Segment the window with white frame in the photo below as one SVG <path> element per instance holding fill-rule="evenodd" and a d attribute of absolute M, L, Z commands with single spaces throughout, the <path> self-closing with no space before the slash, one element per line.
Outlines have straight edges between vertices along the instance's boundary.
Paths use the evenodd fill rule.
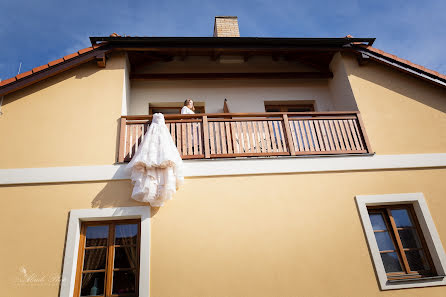
<path fill-rule="evenodd" d="M 70 214 L 65 251 L 60 296 L 149 296 L 149 280 L 150 216 L 150 207 L 144 206 L 132 207 L 109 208 L 99 209 L 84 209 L 72 210 Z"/>
<path fill-rule="evenodd" d="M 410 193 L 406 194 L 368 195 L 356 196 L 356 201 L 373 260 L 380 285 L 382 290 L 393 289 L 446 285 L 445 275 L 446 265 L 446 256 L 432 218 L 422 193 Z"/>

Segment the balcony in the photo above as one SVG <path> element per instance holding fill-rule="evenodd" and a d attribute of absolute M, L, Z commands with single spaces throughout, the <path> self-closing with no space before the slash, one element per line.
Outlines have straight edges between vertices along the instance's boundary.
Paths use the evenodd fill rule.
<path fill-rule="evenodd" d="M 289 156 L 323 155 L 368 154 L 372 152 L 359 112 L 293 112 L 243 113 L 202 114 L 186 115 L 165 115 L 166 124 L 182 158 L 189 159 Z M 137 150 L 151 121 L 151 116 L 146 115 L 142 116 L 121 116 L 120 141 L 118 162 L 129 162 Z"/>

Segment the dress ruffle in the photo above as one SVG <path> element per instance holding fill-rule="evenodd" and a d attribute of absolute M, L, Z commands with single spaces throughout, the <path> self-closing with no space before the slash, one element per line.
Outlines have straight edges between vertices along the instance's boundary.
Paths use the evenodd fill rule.
<path fill-rule="evenodd" d="M 158 113 L 153 115 L 152 122 L 131 162 L 127 165 L 127 169 L 130 173 L 132 182 L 134 186 L 132 194 L 132 198 L 138 201 L 150 203 L 151 206 L 158 207 L 163 205 L 165 201 L 170 200 L 175 192 L 184 183 L 183 168 L 183 162 L 173 141 L 170 133 L 166 125 L 162 114 Z"/>

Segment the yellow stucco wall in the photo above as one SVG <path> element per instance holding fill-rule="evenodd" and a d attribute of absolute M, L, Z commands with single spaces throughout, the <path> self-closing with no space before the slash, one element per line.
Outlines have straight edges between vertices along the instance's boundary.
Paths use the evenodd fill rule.
<path fill-rule="evenodd" d="M 207 296 L 211 297 L 228 296 L 337 296 L 341 297 L 396 296 L 446 296 L 446 287 L 437 287 L 388 291 L 380 291 L 354 199 L 354 195 L 418 192 L 423 192 L 440 236 L 445 244 L 446 230 L 444 183 L 445 169 L 296 174 L 201 178 L 188 179 L 176 196 L 163 207 L 153 211 L 151 222 L 151 297 Z M 23 276 L 23 269 L 38 276 L 47 275 L 60 275 L 69 210 L 96 207 L 130 206 L 139 204 L 130 200 L 131 186 L 129 181 L 0 187 L 2 206 L 0 218 L 2 243 L 0 247 L 0 282 L 3 296 L 57 296 L 59 287 L 50 283 L 28 284 L 17 283 Z"/>
<path fill-rule="evenodd" d="M 115 53 L 107 62 L 107 68 L 99 68 L 94 62 L 88 63 L 6 96 L 3 102 L 2 110 L 3 114 L 0 118 L 0 168 L 18 168 L 64 166 L 104 164 L 111 164 L 116 161 L 118 122 L 121 113 L 125 59 L 122 53 Z"/>
<path fill-rule="evenodd" d="M 349 80 L 365 125 L 373 150 L 379 154 L 431 153 L 446 153 L 446 89 L 396 70 L 390 67 L 372 61 L 364 66 L 360 66 L 354 56 L 344 54 L 344 60 Z"/>

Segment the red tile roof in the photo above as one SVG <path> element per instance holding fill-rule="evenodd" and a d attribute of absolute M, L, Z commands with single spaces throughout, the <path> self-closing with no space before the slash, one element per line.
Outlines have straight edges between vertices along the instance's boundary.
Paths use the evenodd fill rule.
<path fill-rule="evenodd" d="M 57 66 L 67 61 L 70 61 L 94 50 L 106 44 L 105 42 L 98 44 L 94 44 L 93 46 L 85 48 L 56 60 L 52 61 L 47 64 L 36 67 L 31 70 L 17 75 L 17 76 L 1 81 L 0 82 L 0 93 L 2 88 L 17 81 L 26 79 L 32 75 L 38 73 L 47 69 L 53 67 Z M 424 67 L 411 62 L 368 45 L 352 42 L 353 48 L 361 48 L 371 52 L 393 60 L 405 65 L 424 72 L 441 79 L 446 81 L 446 76 L 438 72 Z M 109 36 L 114 37 L 120 37 L 120 35 L 114 33 Z M 350 34 L 344 37 L 347 38 L 353 38 Z"/>
<path fill-rule="evenodd" d="M 58 65 L 69 60 L 71 60 L 80 56 L 84 54 L 92 51 L 104 45 L 104 43 L 100 43 L 102 44 L 96 44 L 90 47 L 82 49 L 76 52 L 59 59 L 52 61 L 47 64 L 36 67 L 29 71 L 19 74 L 14 77 L 4 80 L 0 81 L 0 87 L 3 87 L 7 85 L 28 77 L 31 75 L 47 69 Z"/>
<path fill-rule="evenodd" d="M 399 57 L 381 50 L 373 47 L 361 44 L 359 46 L 369 51 L 391 59 L 403 64 L 411 67 L 424 72 L 428 73 L 441 79 L 446 80 L 446 75 L 440 73 L 436 71 L 432 70 L 420 65 L 413 63 L 410 61 Z"/>

